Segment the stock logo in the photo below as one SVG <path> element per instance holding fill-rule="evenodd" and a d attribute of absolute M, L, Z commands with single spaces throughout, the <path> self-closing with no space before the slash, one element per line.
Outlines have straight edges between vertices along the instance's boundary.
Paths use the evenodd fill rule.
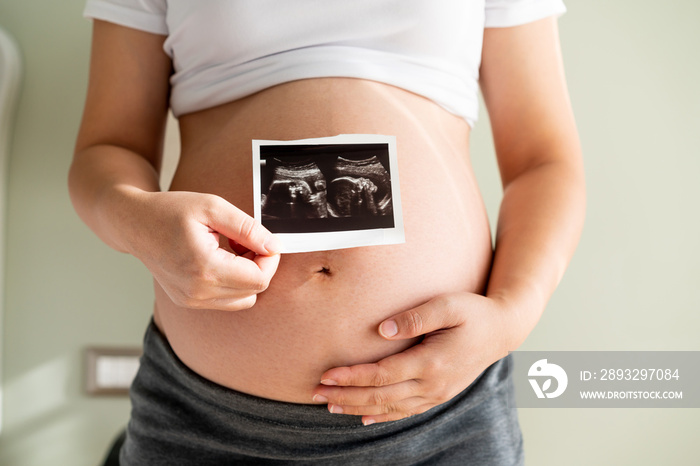
<path fill-rule="evenodd" d="M 528 379 L 535 393 L 538 398 L 555 398 L 561 395 L 566 389 L 568 382 L 568 378 L 566 373 L 563 368 L 555 364 L 547 362 L 547 359 L 541 359 L 532 364 L 528 372 L 528 377 L 535 377 Z M 557 381 L 556 390 L 550 391 L 553 378 Z M 541 386 L 538 379 L 542 380 Z"/>

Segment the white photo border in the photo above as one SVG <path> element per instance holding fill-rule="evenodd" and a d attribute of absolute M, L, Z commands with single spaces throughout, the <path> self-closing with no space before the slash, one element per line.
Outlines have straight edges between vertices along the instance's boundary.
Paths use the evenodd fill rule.
<path fill-rule="evenodd" d="M 394 226 L 390 228 L 381 228 L 319 232 L 297 233 L 275 233 L 283 245 L 282 253 L 294 253 L 320 251 L 379 245 L 401 244 L 405 242 L 405 236 L 401 201 L 396 144 L 395 136 L 368 134 L 342 134 L 336 136 L 295 140 L 252 140 L 254 213 L 254 218 L 263 225 L 262 212 L 261 159 L 261 147 L 272 145 L 276 146 L 287 145 L 340 145 L 363 144 L 387 144 L 388 148 L 390 180 L 393 209 Z"/>

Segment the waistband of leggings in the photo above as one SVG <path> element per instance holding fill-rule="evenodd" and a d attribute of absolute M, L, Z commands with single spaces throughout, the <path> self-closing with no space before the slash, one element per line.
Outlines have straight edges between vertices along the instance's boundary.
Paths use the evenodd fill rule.
<path fill-rule="evenodd" d="M 211 405 L 213 409 L 222 410 L 260 422 L 268 422 L 277 428 L 288 426 L 296 430 L 308 428 L 314 430 L 322 429 L 344 431 L 350 428 L 375 429 L 386 429 L 391 426 L 404 428 L 413 424 L 423 423 L 432 418 L 458 415 L 480 403 L 488 396 L 494 395 L 494 390 L 500 389 L 505 378 L 504 371 L 508 371 L 508 366 L 504 360 L 497 361 L 485 371 L 463 392 L 451 400 L 422 414 L 389 423 L 380 423 L 365 427 L 361 424 L 361 416 L 331 414 L 325 404 L 298 404 L 262 398 L 237 391 L 217 384 L 201 376 L 190 369 L 177 357 L 166 338 L 152 320 L 144 336 L 144 351 L 140 364 L 149 366 L 145 369 L 157 371 L 163 379 L 162 383 L 170 383 L 170 389 L 185 393 L 191 400 Z"/>

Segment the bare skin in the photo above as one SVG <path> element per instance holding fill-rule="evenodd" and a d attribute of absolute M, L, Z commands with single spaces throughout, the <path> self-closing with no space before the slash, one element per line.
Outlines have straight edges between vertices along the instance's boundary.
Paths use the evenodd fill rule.
<path fill-rule="evenodd" d="M 170 189 L 184 191 L 210 191 L 252 214 L 252 170 L 251 139 L 295 139 L 347 133 L 391 134 L 396 136 L 407 242 L 401 245 L 350 249 L 312 253 L 283 255 L 274 278 L 251 309 L 234 313 L 208 310 L 194 311 L 174 304 L 157 285 L 156 321 L 181 359 L 200 374 L 223 385 L 259 396 L 293 402 L 310 402 L 322 374 L 328 369 L 340 365 L 374 362 L 406 348 L 411 341 L 386 341 L 375 331 L 382 320 L 401 310 L 411 309 L 439 294 L 456 291 L 482 292 L 491 260 L 491 245 L 486 215 L 468 161 L 468 125 L 425 99 L 393 87 L 354 79 L 313 79 L 284 84 L 231 104 L 181 118 L 183 145 L 182 158 Z M 450 260 L 439 258 L 448 248 Z"/>
<path fill-rule="evenodd" d="M 397 419 L 422 412 L 455 396 L 489 365 L 518 346 L 534 326 L 574 250 L 583 220 L 583 179 L 578 141 L 562 73 L 555 20 L 550 19 L 523 26 L 485 32 L 482 85 L 491 118 L 505 192 L 496 239 L 496 252 L 493 256 L 488 223 L 469 161 L 469 125 L 424 98 L 384 84 L 353 79 L 315 79 L 285 83 L 232 103 L 181 117 L 182 155 L 170 192 L 157 191 L 170 64 L 162 52 L 162 37 L 96 21 L 89 94 L 70 178 L 71 195 L 80 217 L 111 247 L 137 256 L 154 275 L 156 293 L 155 320 L 182 361 L 199 374 L 224 386 L 262 397 L 301 403 L 327 403 L 331 412 L 362 415 L 366 424 Z M 251 139 L 296 139 L 334 135 L 341 133 L 367 133 L 396 135 L 406 234 L 406 244 L 280 256 L 273 237 L 252 219 Z M 227 245 L 227 237 L 253 251 L 238 257 Z"/>

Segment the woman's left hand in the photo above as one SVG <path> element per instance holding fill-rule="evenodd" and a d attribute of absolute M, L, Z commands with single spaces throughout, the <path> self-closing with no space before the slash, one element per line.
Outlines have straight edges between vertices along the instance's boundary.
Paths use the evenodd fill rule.
<path fill-rule="evenodd" d="M 379 334 L 388 340 L 400 340 L 424 336 L 422 341 L 402 352 L 390 356 L 375 363 L 333 368 L 323 374 L 321 383 L 314 392 L 314 402 L 327 402 L 330 412 L 362 416 L 362 421 L 366 426 L 378 422 L 393 421 L 424 412 L 451 399 L 464 390 L 483 370 L 508 353 L 505 328 L 506 307 L 502 301 L 471 293 L 456 293 L 437 297 L 422 305 L 389 318 L 379 325 Z"/>

